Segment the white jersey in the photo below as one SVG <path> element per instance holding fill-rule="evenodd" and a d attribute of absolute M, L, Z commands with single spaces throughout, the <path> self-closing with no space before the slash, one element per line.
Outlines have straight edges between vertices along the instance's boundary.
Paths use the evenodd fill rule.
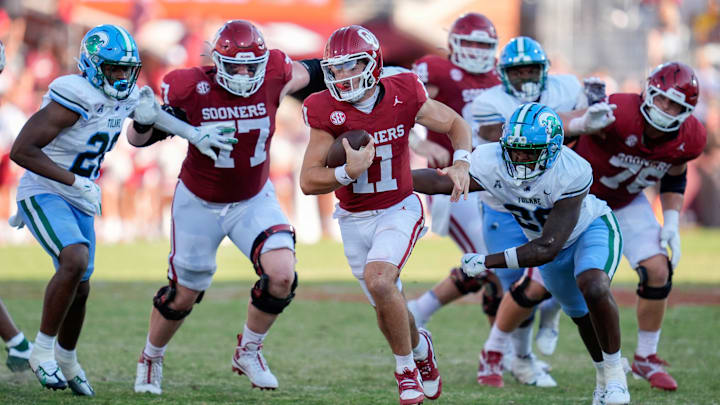
<path fill-rule="evenodd" d="M 467 111 L 464 111 L 465 119 L 470 123 L 473 133 L 476 134 L 478 127 L 486 125 L 501 124 L 506 122 L 523 102 L 516 97 L 506 92 L 503 84 L 499 84 L 487 90 L 474 99 L 469 109 L 469 117 Z M 583 89 L 577 78 L 571 75 L 549 75 L 546 84 L 538 102 L 547 106 L 558 112 L 572 111 L 583 94 Z M 481 193 L 481 200 L 493 209 L 502 212 L 507 211 L 495 200 Z M 489 142 L 478 136 L 473 136 L 483 143 Z"/>
<path fill-rule="evenodd" d="M 475 128 L 485 125 L 501 124 L 509 120 L 513 113 L 523 102 L 519 99 L 505 91 L 504 85 L 500 84 L 495 86 L 480 94 L 473 102 L 471 108 L 471 119 Z M 542 92 L 540 98 L 537 102 L 545 105 L 557 112 L 566 112 L 574 109 L 583 96 L 583 89 L 577 78 L 572 75 L 548 75 L 545 88 Z"/>
<path fill-rule="evenodd" d="M 541 236 L 543 226 L 550 212 L 557 201 L 581 195 L 590 189 L 593 179 L 591 165 L 571 149 L 563 146 L 553 166 L 541 175 L 528 181 L 520 181 L 511 177 L 502 158 L 502 149 L 500 143 L 495 142 L 478 146 L 473 152 L 471 158 L 470 175 L 508 210 L 513 214 L 529 241 Z M 584 199 L 578 221 L 563 248 L 571 246 L 591 223 L 597 218 L 612 211 L 604 201 L 589 193 Z"/>
<path fill-rule="evenodd" d="M 41 150 L 57 165 L 78 175 L 95 180 L 99 175 L 100 167 L 106 153 L 112 149 L 120 136 L 124 121 L 134 109 L 138 101 L 137 87 L 126 100 L 118 100 L 108 97 L 100 90 L 94 87 L 81 75 L 66 75 L 57 78 L 50 84 L 48 92 L 44 95 L 42 107 L 53 101 L 81 115 L 73 126 L 64 129 L 48 144 Z M 19 183 L 16 199 L 21 200 L 40 194 L 49 193 L 59 195 L 79 209 L 90 215 L 97 214 L 93 206 L 82 197 L 79 191 L 71 187 L 26 170 Z"/>

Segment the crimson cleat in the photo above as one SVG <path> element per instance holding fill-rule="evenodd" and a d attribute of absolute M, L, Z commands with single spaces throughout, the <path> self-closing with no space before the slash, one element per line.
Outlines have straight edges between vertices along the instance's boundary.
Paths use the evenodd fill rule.
<path fill-rule="evenodd" d="M 504 386 L 502 374 L 503 370 L 502 364 L 503 354 L 499 352 L 483 350 L 480 355 L 478 371 L 477 376 L 477 380 L 480 385 L 502 388 Z"/>
<path fill-rule="evenodd" d="M 442 389 L 442 380 L 439 372 L 431 334 L 428 330 L 420 328 L 419 330 L 420 339 L 426 339 L 428 346 L 428 355 L 426 359 L 415 361 L 417 367 L 421 374 L 423 390 L 426 398 L 430 400 L 435 400 L 441 395 Z"/>
<path fill-rule="evenodd" d="M 677 383 L 674 379 L 664 368 L 664 367 L 669 365 L 666 361 L 658 357 L 657 354 L 652 354 L 645 358 L 635 355 L 634 358 L 631 369 L 635 378 L 644 378 L 650 382 L 651 387 L 671 391 L 677 390 Z"/>
<path fill-rule="evenodd" d="M 399 393 L 399 401 L 400 405 L 409 405 L 422 404 L 425 396 L 419 370 L 416 368 L 412 370 L 405 368 L 402 374 L 395 373 L 395 377 L 397 381 Z"/>

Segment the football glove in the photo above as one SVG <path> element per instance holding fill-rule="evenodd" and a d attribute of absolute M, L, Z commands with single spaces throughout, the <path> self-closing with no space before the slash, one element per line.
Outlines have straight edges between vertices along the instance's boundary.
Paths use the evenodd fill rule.
<path fill-rule="evenodd" d="M 478 254 L 474 253 L 468 253 L 464 254 L 461 260 L 461 268 L 463 272 L 467 275 L 471 277 L 486 276 L 489 271 L 485 264 L 485 255 Z"/>
<path fill-rule="evenodd" d="M 678 227 L 679 219 L 679 211 L 675 210 L 665 210 L 663 213 L 664 223 L 661 231 L 660 240 L 661 246 L 666 249 L 669 247 L 672 253 L 670 261 L 673 269 L 677 268 L 681 255 L 681 247 Z"/>
<path fill-rule="evenodd" d="M 212 148 L 227 151 L 232 151 L 234 145 L 239 141 L 231 135 L 235 132 L 235 129 L 230 127 L 223 123 L 217 123 L 195 127 L 195 133 L 189 135 L 186 139 L 197 148 L 200 152 L 209 157 L 213 160 L 217 160 L 217 154 Z"/>
<path fill-rule="evenodd" d="M 72 187 L 76 189 L 80 192 L 82 198 L 89 202 L 95 209 L 96 214 L 101 214 L 101 191 L 99 186 L 94 182 L 88 178 L 81 176 L 75 175 L 75 179 Z"/>
<path fill-rule="evenodd" d="M 614 104 L 609 104 L 605 102 L 600 102 L 589 106 L 583 115 L 572 119 L 568 125 L 569 129 L 572 134 L 585 134 L 598 131 L 606 127 L 615 121 L 615 117 L 613 111 L 618 107 Z"/>
<path fill-rule="evenodd" d="M 133 114 L 133 120 L 142 125 L 150 125 L 154 124 L 160 111 L 160 106 L 155 97 L 154 93 L 150 87 L 146 85 L 141 88 L 139 94 L 139 100 Z"/>

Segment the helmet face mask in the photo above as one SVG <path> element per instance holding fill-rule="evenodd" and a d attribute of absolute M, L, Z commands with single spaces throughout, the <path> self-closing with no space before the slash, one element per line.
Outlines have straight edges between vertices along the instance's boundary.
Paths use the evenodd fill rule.
<path fill-rule="evenodd" d="M 659 66 L 652 72 L 648 78 L 643 96 L 643 102 L 640 108 L 641 112 L 647 123 L 662 132 L 672 132 L 678 130 L 682 124 L 693 112 L 698 99 L 699 91 L 699 85 L 692 69 L 687 65 L 676 62 L 671 62 Z M 672 114 L 673 110 L 677 110 L 677 114 Z M 663 106 L 658 106 L 658 100 Z"/>
<path fill-rule="evenodd" d="M 549 107 L 536 103 L 526 103 L 517 108 L 508 122 L 504 125 L 503 134 L 500 140 L 502 151 L 502 157 L 509 175 L 514 179 L 524 181 L 536 178 L 552 167 L 560 153 L 564 135 L 561 120 Z"/>
<path fill-rule="evenodd" d="M 498 72 L 507 93 L 511 94 L 524 102 L 533 102 L 538 100 L 545 87 L 549 66 L 549 62 L 541 45 L 531 38 L 527 37 L 515 37 L 503 49 L 498 66 Z M 516 78 L 510 77 L 515 75 L 511 72 L 525 66 L 539 66 L 539 71 L 538 78 L 534 80 Z"/>
<path fill-rule="evenodd" d="M 216 67 L 216 82 L 232 94 L 243 97 L 248 97 L 257 92 L 263 83 L 270 53 L 261 34 L 254 25 L 247 21 L 241 20 L 231 20 L 224 24 L 218 31 L 213 42 L 212 60 Z"/>
<path fill-rule="evenodd" d="M 454 23 L 450 31 L 448 42 L 451 53 L 450 58 L 452 63 L 468 72 L 476 74 L 486 73 L 492 70 L 495 66 L 495 58 L 496 48 L 498 40 L 495 28 L 491 21 L 481 14 L 475 13 L 468 13 L 458 18 Z"/>
<path fill-rule="evenodd" d="M 78 68 L 93 86 L 100 89 L 108 96 L 120 100 L 127 98 L 134 88 L 141 66 L 137 45 L 132 37 L 124 28 L 114 25 L 101 25 L 90 30 L 84 37 L 81 44 L 80 54 L 78 60 Z M 120 77 L 113 77 L 116 73 Z"/>
<path fill-rule="evenodd" d="M 326 45 L 323 58 L 320 64 L 323 71 L 325 83 L 332 97 L 339 101 L 354 103 L 360 100 L 371 89 L 378 83 L 383 66 L 381 49 L 377 38 L 369 31 L 362 26 L 352 25 L 336 30 L 330 37 Z"/>

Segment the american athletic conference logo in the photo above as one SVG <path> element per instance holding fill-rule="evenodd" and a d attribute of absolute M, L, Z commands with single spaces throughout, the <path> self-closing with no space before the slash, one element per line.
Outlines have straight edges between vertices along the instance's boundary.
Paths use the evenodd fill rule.
<path fill-rule="evenodd" d="M 197 82 L 196 89 L 197 93 L 203 95 L 207 94 L 210 90 L 210 84 L 206 81 L 202 81 L 198 83 Z"/>
<path fill-rule="evenodd" d="M 341 111 L 335 111 L 330 114 L 330 121 L 335 125 L 341 125 L 345 122 L 346 118 L 346 115 Z"/>

